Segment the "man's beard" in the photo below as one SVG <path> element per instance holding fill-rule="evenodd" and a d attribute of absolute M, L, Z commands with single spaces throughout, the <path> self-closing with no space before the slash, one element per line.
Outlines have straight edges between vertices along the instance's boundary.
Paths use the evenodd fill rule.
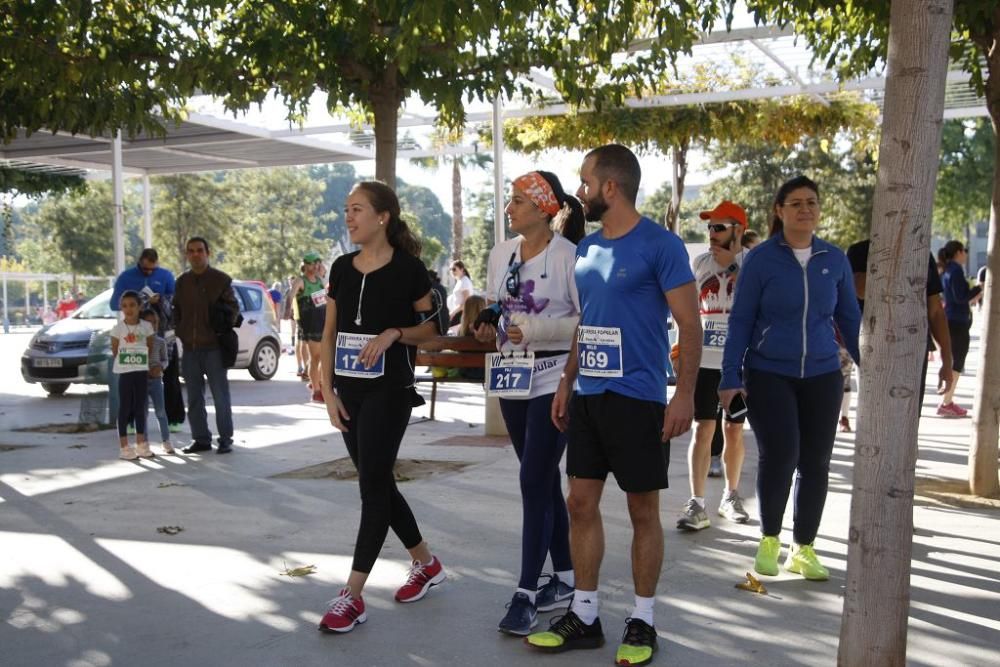
<path fill-rule="evenodd" d="M 600 222 L 603 216 L 609 208 L 601 193 L 594 199 L 585 201 L 585 219 L 590 222 Z"/>
<path fill-rule="evenodd" d="M 735 236 L 733 232 L 731 232 L 731 236 L 728 240 L 724 242 L 715 240 L 716 239 L 710 239 L 710 246 L 714 246 L 723 248 L 728 250 L 732 248 L 733 243 Z"/>

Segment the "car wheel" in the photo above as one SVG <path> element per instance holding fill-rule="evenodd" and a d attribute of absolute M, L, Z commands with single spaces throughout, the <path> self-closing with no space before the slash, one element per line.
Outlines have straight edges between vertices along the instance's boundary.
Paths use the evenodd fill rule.
<path fill-rule="evenodd" d="M 249 369 L 251 376 L 257 380 L 270 380 L 275 374 L 277 370 L 279 361 L 279 349 L 276 343 L 270 340 L 265 340 L 260 342 L 254 352 Z"/>
<path fill-rule="evenodd" d="M 62 396 L 68 389 L 71 383 L 41 383 L 42 388 L 49 394 L 47 395 L 55 397 Z"/>

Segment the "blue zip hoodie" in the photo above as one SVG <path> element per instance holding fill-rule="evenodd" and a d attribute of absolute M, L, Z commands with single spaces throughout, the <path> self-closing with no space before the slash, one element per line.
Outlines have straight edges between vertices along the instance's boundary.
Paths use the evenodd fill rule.
<path fill-rule="evenodd" d="M 840 370 L 839 349 L 835 338 L 834 321 L 841 332 L 846 348 L 855 362 L 859 362 L 859 332 L 861 316 L 856 297 L 850 263 L 839 248 L 814 236 L 811 257 L 803 269 L 783 235 L 779 233 L 752 250 L 747 256 L 739 272 L 722 365 L 721 389 L 742 388 L 742 367 L 751 368 L 791 377 L 805 378 Z"/>
<path fill-rule="evenodd" d="M 168 302 L 173 296 L 175 291 L 175 281 L 172 272 L 159 266 L 147 277 L 136 265 L 123 271 L 116 279 L 110 304 L 111 310 L 118 312 L 121 295 L 126 291 L 130 290 L 140 292 L 147 286 L 155 293 L 167 298 Z"/>

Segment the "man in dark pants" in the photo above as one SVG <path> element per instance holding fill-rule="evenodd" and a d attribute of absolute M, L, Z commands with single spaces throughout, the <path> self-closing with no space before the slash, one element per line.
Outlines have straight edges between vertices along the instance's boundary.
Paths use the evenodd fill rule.
<path fill-rule="evenodd" d="M 224 363 L 217 334 L 212 325 L 212 311 L 224 305 L 234 318 L 240 313 L 231 284 L 233 280 L 226 274 L 209 266 L 210 252 L 208 242 L 200 237 L 193 237 L 186 243 L 186 255 L 190 268 L 177 279 L 174 303 L 174 320 L 176 334 L 183 344 L 182 370 L 188 394 L 188 414 L 193 443 L 182 451 L 189 453 L 210 451 L 212 435 L 208 427 L 204 393 L 206 378 L 213 397 L 218 438 L 218 455 L 232 452 L 233 423 L 227 369 Z"/>

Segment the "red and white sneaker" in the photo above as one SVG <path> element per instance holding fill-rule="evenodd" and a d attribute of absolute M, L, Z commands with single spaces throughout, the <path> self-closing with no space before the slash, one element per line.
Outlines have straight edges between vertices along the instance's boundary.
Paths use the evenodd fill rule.
<path fill-rule="evenodd" d="M 363 598 L 352 598 L 349 588 L 345 588 L 340 591 L 339 595 L 328 603 L 328 610 L 324 615 L 318 627 L 321 632 L 344 633 L 351 631 L 357 624 L 363 623 L 367 620 Z"/>
<path fill-rule="evenodd" d="M 396 591 L 395 600 L 402 603 L 415 602 L 424 597 L 429 589 L 445 580 L 446 576 L 439 559 L 433 557 L 430 563 L 423 565 L 416 561 L 413 561 L 405 584 Z"/>
<path fill-rule="evenodd" d="M 943 404 L 938 407 L 936 412 L 937 416 L 945 418 L 962 418 L 968 416 L 968 411 L 953 402 L 947 404 Z"/>

